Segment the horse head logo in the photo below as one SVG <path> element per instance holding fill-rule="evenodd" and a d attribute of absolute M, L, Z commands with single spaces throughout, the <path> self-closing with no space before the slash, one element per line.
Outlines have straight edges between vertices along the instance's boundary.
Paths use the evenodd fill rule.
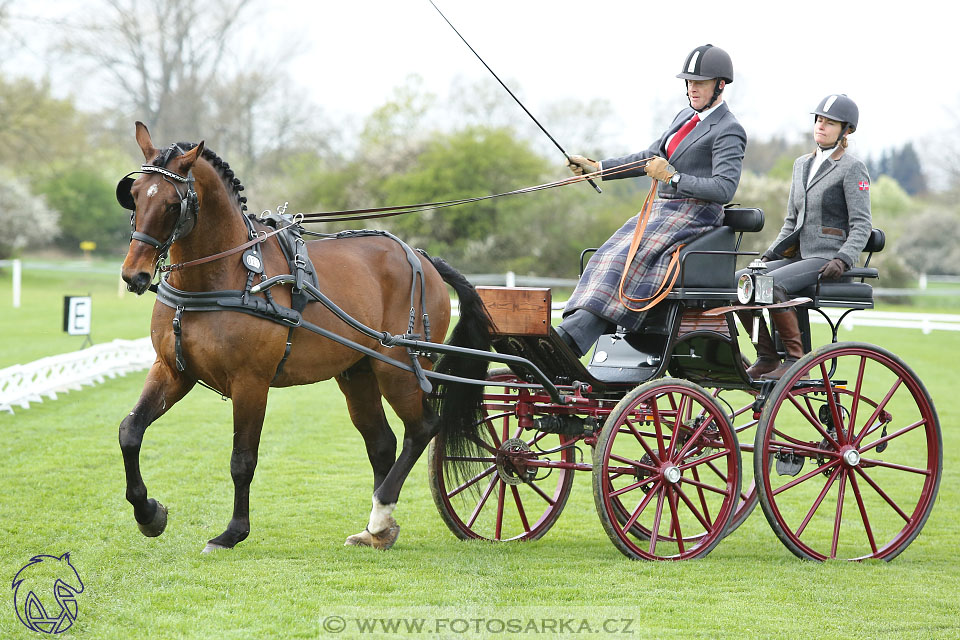
<path fill-rule="evenodd" d="M 41 555 L 34 556 L 27 565 L 20 569 L 14 578 L 11 587 L 14 591 L 14 603 L 18 618 L 25 626 L 34 631 L 47 634 L 57 634 L 69 629 L 78 616 L 77 596 L 83 591 L 84 586 L 78 573 L 71 563 L 68 551 L 61 556 Z"/>

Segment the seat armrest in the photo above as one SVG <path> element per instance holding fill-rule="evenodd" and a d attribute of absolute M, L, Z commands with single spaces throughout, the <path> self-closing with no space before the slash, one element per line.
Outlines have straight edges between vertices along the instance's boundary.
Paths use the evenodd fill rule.
<path fill-rule="evenodd" d="M 855 267 L 844 272 L 842 277 L 847 278 L 847 277 L 856 278 L 878 278 L 879 276 L 877 268 Z"/>

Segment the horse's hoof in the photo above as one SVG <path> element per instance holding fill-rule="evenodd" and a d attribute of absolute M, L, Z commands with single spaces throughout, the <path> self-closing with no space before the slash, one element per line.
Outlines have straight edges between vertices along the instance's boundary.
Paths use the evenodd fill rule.
<path fill-rule="evenodd" d="M 206 545 L 202 551 L 202 553 L 207 554 L 219 550 L 229 549 L 229 547 L 217 544 L 211 541 L 209 541 Z"/>
<path fill-rule="evenodd" d="M 151 498 L 149 502 L 154 502 L 156 506 L 154 517 L 149 523 L 145 524 L 137 523 L 139 529 L 144 536 L 149 537 L 156 537 L 160 535 L 164 532 L 167 522 L 167 509 L 161 503 Z"/>
<path fill-rule="evenodd" d="M 345 542 L 345 546 L 364 546 L 382 550 L 386 550 L 391 548 L 397 540 L 399 533 L 399 526 L 391 516 L 389 526 L 385 529 L 377 534 L 373 534 L 366 530 L 357 534 L 349 536 Z"/>

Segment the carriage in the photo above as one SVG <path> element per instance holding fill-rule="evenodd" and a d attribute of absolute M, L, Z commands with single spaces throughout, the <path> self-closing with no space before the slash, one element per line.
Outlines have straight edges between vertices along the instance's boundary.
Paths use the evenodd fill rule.
<path fill-rule="evenodd" d="M 876 228 L 868 241 L 866 266 L 849 271 L 843 281 L 823 281 L 785 304 L 798 311 L 806 355 L 778 381 L 750 380 L 733 312 L 748 308 L 762 322 L 756 277 L 735 282 L 735 263 L 744 234 L 761 230 L 764 216 L 759 209 L 727 208 L 723 224 L 682 249 L 678 285 L 648 316 L 640 333 L 614 332 L 600 337 L 585 365 L 551 327 L 551 290 L 535 288 L 478 287 L 496 326 L 495 351 L 514 357 L 507 367 L 489 372 L 485 389 L 482 437 L 471 474 L 456 477 L 445 469 L 449 459 L 439 435 L 429 450 L 429 478 L 435 503 L 445 523 L 459 538 L 520 541 L 541 538 L 558 519 L 570 495 L 575 471 L 591 471 L 595 506 L 606 533 L 621 552 L 636 559 L 679 559 L 703 557 L 746 519 L 758 502 L 779 540 L 798 557 L 810 559 L 893 559 L 918 535 L 933 506 L 941 473 L 941 432 L 932 400 L 915 373 L 897 356 L 876 345 L 838 341 L 838 327 L 849 312 L 873 307 L 873 290 L 864 279 L 879 277 L 869 258 L 884 247 L 884 233 Z M 821 314 L 830 330 L 831 342 L 811 352 L 810 311 Z M 824 312 L 831 307 L 840 310 L 839 319 Z"/>
<path fill-rule="evenodd" d="M 618 549 L 634 559 L 684 559 L 705 556 L 759 504 L 779 539 L 800 558 L 893 559 L 919 534 L 934 504 L 943 465 L 940 429 L 933 402 L 915 373 L 899 357 L 876 345 L 838 341 L 838 327 L 848 312 L 873 307 L 870 260 L 838 282 L 821 282 L 787 304 L 798 309 L 806 354 L 778 381 L 750 380 L 732 312 L 759 312 L 772 301 L 759 269 L 738 284 L 733 279 L 743 235 L 763 228 L 762 211 L 728 207 L 723 224 L 687 244 L 679 254 L 679 281 L 635 334 L 619 331 L 600 337 L 587 365 L 575 356 L 551 326 L 551 295 L 547 289 L 476 288 L 444 260 L 415 251 L 387 232 L 361 230 L 319 235 L 302 229 L 303 216 L 248 217 L 240 183 L 226 163 L 201 143 L 155 147 L 145 125 L 137 122 L 136 137 L 147 162 L 118 183 L 117 200 L 130 211 L 131 244 L 121 272 L 131 291 L 158 293 L 150 329 L 157 355 L 139 399 L 118 429 L 130 503 L 140 531 L 151 538 L 165 531 L 168 510 L 147 492 L 140 470 L 140 449 L 146 429 L 199 383 L 233 400 L 234 426 L 230 468 L 235 494 L 233 514 L 225 531 L 208 542 L 205 551 L 233 547 L 250 535 L 249 499 L 269 389 L 335 378 L 366 447 L 374 475 L 373 505 L 365 531 L 347 538 L 347 544 L 391 548 L 400 530 L 392 514 L 404 481 L 428 444 L 431 491 L 444 522 L 458 537 L 529 541 L 545 535 L 564 509 L 576 471 L 591 471 L 596 507 L 604 528 Z M 832 341 L 811 352 L 810 310 L 824 315 Z M 446 344 L 430 337 L 446 335 L 451 310 L 446 282 L 459 296 L 461 317 Z M 405 426 L 401 452 L 383 413 L 385 399 Z M 875 229 L 865 250 L 870 254 L 883 249 L 883 233 Z M 824 309 L 843 309 L 836 322 Z M 462 204 L 476 199 L 416 206 Z"/>

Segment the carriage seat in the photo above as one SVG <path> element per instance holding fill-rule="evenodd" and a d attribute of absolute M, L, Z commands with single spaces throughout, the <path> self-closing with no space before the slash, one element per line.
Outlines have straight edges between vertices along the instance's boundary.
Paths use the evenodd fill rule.
<path fill-rule="evenodd" d="M 863 267 L 854 267 L 847 271 L 839 281 L 822 281 L 801 291 L 797 295 L 811 298 L 810 307 L 835 307 L 867 309 L 873 307 L 873 286 L 863 281 L 867 278 L 879 278 L 878 268 L 868 267 L 873 254 L 882 251 L 885 245 L 885 234 L 881 229 L 873 228 L 863 251 L 868 255 Z"/>
<path fill-rule="evenodd" d="M 720 289 L 728 291 L 736 289 L 735 277 L 737 252 L 743 232 L 756 232 L 762 230 L 764 223 L 764 215 L 762 210 L 755 208 L 726 208 L 722 226 L 711 230 L 684 246 L 680 252 L 681 272 L 676 284 L 677 289 Z"/>
<path fill-rule="evenodd" d="M 724 211 L 723 225 L 705 233 L 683 247 L 680 252 L 680 273 L 671 292 L 666 297 L 670 300 L 690 300 L 699 301 L 712 300 L 719 303 L 729 303 L 736 299 L 736 262 L 744 232 L 759 232 L 764 226 L 764 212 L 757 208 L 727 207 Z"/>
<path fill-rule="evenodd" d="M 739 248 L 743 233 L 760 231 L 764 224 L 764 212 L 757 208 L 729 207 L 724 209 L 724 217 L 722 225 L 705 233 L 683 247 L 679 255 L 681 270 L 676 282 L 675 289 L 683 290 L 688 288 L 722 290 L 729 293 L 736 290 L 735 277 L 736 252 Z M 580 257 L 580 276 L 583 274 L 587 256 L 599 250 L 595 247 L 582 250 Z"/>

